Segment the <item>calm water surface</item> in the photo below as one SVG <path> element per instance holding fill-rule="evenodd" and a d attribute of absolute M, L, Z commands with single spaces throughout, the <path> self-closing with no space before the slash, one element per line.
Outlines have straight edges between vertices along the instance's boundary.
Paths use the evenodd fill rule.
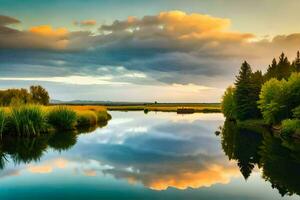
<path fill-rule="evenodd" d="M 0 178 L 0 199 L 112 199 L 128 199 L 132 200 L 147 199 L 200 199 L 209 200 L 224 199 L 233 200 L 252 199 L 256 200 L 299 199 L 300 181 L 299 174 L 300 169 L 298 151 L 283 147 L 279 141 L 269 136 L 264 137 L 247 132 L 238 131 L 229 124 L 225 125 L 226 130 L 219 137 L 214 133 L 225 123 L 222 114 L 202 114 L 180 115 L 173 113 L 157 113 L 151 112 L 146 115 L 142 112 L 111 112 L 112 119 L 107 126 L 84 134 L 67 133 L 33 140 L 5 140 L 1 143 Z"/>

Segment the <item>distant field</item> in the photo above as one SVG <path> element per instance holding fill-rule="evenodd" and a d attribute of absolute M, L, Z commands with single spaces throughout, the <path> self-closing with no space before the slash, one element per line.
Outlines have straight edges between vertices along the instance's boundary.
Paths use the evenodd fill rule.
<path fill-rule="evenodd" d="M 70 104 L 72 105 L 64 104 L 71 108 L 75 110 L 90 110 L 101 111 L 105 110 L 116 111 L 143 111 L 147 112 L 154 111 L 168 112 L 189 113 L 195 113 L 199 112 L 206 113 L 221 112 L 219 103 L 159 103 L 155 104 L 125 104 L 119 105 L 121 104 L 111 105 L 87 105 L 79 104 L 81 105 Z"/>
<path fill-rule="evenodd" d="M 108 111 L 109 110 L 126 111 L 137 111 L 141 110 L 148 111 L 153 111 L 172 112 L 190 113 L 199 112 L 220 112 L 220 104 L 218 103 L 207 103 L 195 104 L 197 103 L 191 104 L 175 104 L 171 103 L 169 104 L 156 104 L 136 105 L 127 105 L 107 106 Z"/>

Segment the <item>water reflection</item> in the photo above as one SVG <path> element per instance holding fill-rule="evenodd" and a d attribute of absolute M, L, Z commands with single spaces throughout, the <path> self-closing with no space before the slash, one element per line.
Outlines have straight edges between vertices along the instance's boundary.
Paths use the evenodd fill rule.
<path fill-rule="evenodd" d="M 300 152 L 299 148 L 294 148 L 300 144 L 297 144 L 293 141 L 285 141 L 278 137 L 273 136 L 272 133 L 265 128 L 261 127 L 258 131 L 251 131 L 251 127 L 247 128 L 241 128 L 236 122 L 232 121 L 226 120 L 223 127 L 221 136 L 222 140 L 222 148 L 230 160 L 232 159 L 237 161 L 239 168 L 245 179 L 249 177 L 252 171 L 255 166 L 259 167 L 262 173 L 262 177 L 267 181 L 271 183 L 272 188 L 276 188 L 282 196 L 287 195 L 300 194 L 300 187 L 299 183 L 300 177 Z"/>
<path fill-rule="evenodd" d="M 76 144 L 78 135 L 87 133 L 92 132 L 96 130 L 96 126 L 91 128 L 88 128 L 80 130 L 65 132 L 56 132 L 49 134 L 42 135 L 38 137 L 30 138 L 19 138 L 8 136 L 2 136 L 0 139 L 0 169 L 4 169 L 7 162 L 12 161 L 15 165 L 26 164 L 33 162 L 38 162 L 43 155 L 46 154 L 48 149 L 52 149 L 59 152 L 66 151 L 68 150 Z"/>
<path fill-rule="evenodd" d="M 299 156 L 296 144 L 274 138 L 270 133 L 258 133 L 238 126 L 233 122 L 225 121 L 221 114 L 206 114 L 178 115 L 174 113 L 154 113 L 132 112 L 128 113 L 114 112 L 112 121 L 105 128 L 87 129 L 80 132 L 56 133 L 38 138 L 17 140 L 10 138 L 3 138 L 0 142 L 0 195 L 0 199 L 14 199 L 16 194 L 24 195 L 24 191 L 36 191 L 26 193 L 28 199 L 40 199 L 41 195 L 47 194 L 48 200 L 63 196 L 67 199 L 84 199 L 87 195 L 91 199 L 237 199 L 278 199 L 280 194 L 271 190 L 271 184 L 283 194 L 299 194 L 297 184 L 299 174 L 296 170 L 299 166 Z M 224 125 L 218 138 L 214 133 L 217 127 Z M 267 182 L 263 181 L 260 177 L 261 172 L 263 177 Z"/>

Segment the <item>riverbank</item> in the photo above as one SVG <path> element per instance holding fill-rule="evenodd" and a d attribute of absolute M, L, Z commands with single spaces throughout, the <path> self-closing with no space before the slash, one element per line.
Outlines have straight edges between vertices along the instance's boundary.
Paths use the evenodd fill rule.
<path fill-rule="evenodd" d="M 20 106 L 6 107 L 0 108 L 0 135 L 29 136 L 37 136 L 44 133 L 55 132 L 70 131 L 89 128 L 94 127 L 104 126 L 112 118 L 105 107 L 98 107 L 66 106 L 51 106 L 29 105 L 22 105 Z"/>

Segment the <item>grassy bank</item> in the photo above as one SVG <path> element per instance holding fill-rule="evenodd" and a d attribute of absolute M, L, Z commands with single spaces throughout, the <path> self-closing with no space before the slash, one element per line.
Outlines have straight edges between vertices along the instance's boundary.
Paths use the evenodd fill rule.
<path fill-rule="evenodd" d="M 45 133 L 56 131 L 65 131 L 102 126 L 108 123 L 106 122 L 112 118 L 107 112 L 106 108 L 102 107 L 76 106 L 50 106 L 28 105 L 23 105 L 21 106 L 0 108 L 0 135 L 32 136 L 36 136 Z"/>
<path fill-rule="evenodd" d="M 216 103 L 186 104 L 175 104 L 169 103 L 171 104 L 155 104 L 135 105 L 122 105 L 114 106 L 116 105 L 108 106 L 107 107 L 108 110 L 117 111 L 142 111 L 142 110 L 146 112 L 154 111 L 169 112 L 176 112 L 184 114 L 185 113 L 197 113 L 201 112 L 202 113 L 206 113 L 221 112 L 220 105 L 221 104 Z"/>

